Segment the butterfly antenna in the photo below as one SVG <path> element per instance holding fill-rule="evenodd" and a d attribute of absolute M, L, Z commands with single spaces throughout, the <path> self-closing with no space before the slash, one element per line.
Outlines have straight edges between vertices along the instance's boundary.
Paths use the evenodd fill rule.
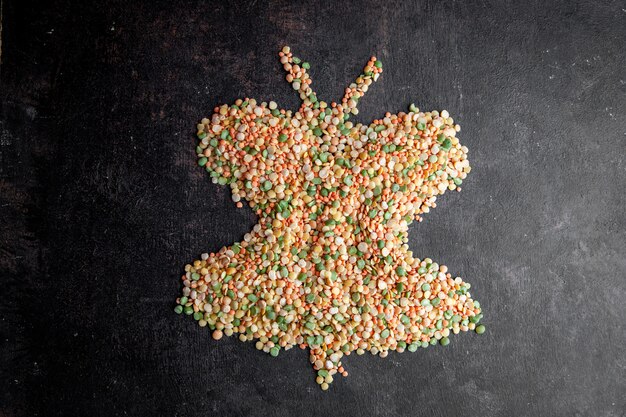
<path fill-rule="evenodd" d="M 359 75 L 355 81 L 346 88 L 344 97 L 342 99 L 341 105 L 345 113 L 358 114 L 358 103 L 368 90 L 372 82 L 376 82 L 382 72 L 382 62 L 374 56 L 372 56 L 363 69 L 363 73 Z"/>
<path fill-rule="evenodd" d="M 286 79 L 291 84 L 293 89 L 297 91 L 302 101 L 302 105 L 301 110 L 305 108 L 317 108 L 319 104 L 316 93 L 310 87 L 312 81 L 307 71 L 310 69 L 310 64 L 293 55 L 289 46 L 285 46 L 279 53 L 281 63 L 286 72 L 287 72 Z"/>

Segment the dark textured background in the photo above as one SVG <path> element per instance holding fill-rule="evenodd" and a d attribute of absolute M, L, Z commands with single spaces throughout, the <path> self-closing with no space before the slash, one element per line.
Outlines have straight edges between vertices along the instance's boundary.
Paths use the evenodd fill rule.
<path fill-rule="evenodd" d="M 2 11 L 0 154 L 0 372 L 0 416 L 306 416 L 310 415 L 367 416 L 626 416 L 626 351 L 624 323 L 626 316 L 626 197 L 626 3 L 622 1 L 518 1 L 326 2 L 322 3 L 242 1 L 229 5 L 205 2 L 41 2 L 3 0 Z M 345 362 L 351 376 L 337 379 L 327 394 L 318 389 L 305 352 L 295 348 L 274 359 L 231 337 L 216 343 L 190 319 L 172 313 L 184 263 L 240 239 L 256 222 L 250 209 L 235 210 L 226 187 L 215 186 L 195 163 L 195 123 L 217 104 L 248 96 L 296 109 L 299 100 L 285 80 L 276 52 L 286 43 L 311 63 L 314 85 L 323 99 L 337 99 L 373 53 L 382 59 L 386 71 L 361 104 L 360 122 L 404 109 L 413 101 L 422 109 L 447 109 L 463 127 L 460 137 L 469 148 L 473 170 L 460 193 L 447 193 L 422 224 L 411 226 L 411 245 L 417 256 L 434 258 L 473 284 L 472 292 L 484 308 L 488 333 L 453 336 L 451 345 L 381 358 L 351 355 Z"/>

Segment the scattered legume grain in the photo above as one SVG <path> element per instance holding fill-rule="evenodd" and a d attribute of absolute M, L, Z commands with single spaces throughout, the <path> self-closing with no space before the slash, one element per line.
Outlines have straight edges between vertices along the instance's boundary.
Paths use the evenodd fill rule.
<path fill-rule="evenodd" d="M 390 114 L 367 125 L 350 122 L 350 116 L 358 114 L 358 102 L 382 73 L 381 61 L 372 56 L 361 75 L 347 88 L 340 104 L 321 101 L 312 89 L 308 62 L 301 62 L 286 46 L 279 54 L 288 79 L 303 101 L 298 113 L 278 108 L 275 102 L 258 103 L 253 99 L 237 100 L 234 104 L 215 107 L 213 116 L 198 123 L 198 165 L 206 169 L 214 183 L 231 185 L 233 200 L 240 208 L 244 199 L 258 213 L 259 223 L 238 243 L 205 255 L 185 267 L 182 296 L 177 300 L 176 313 L 191 315 L 204 327 L 208 325 L 215 340 L 237 333 L 242 341 L 256 340 L 256 347 L 274 356 L 296 345 L 308 349 L 320 388 L 327 390 L 335 374 L 348 375 L 342 364 L 343 356 L 367 351 L 385 358 L 389 350 L 412 351 L 435 344 L 448 345 L 450 334 L 472 329 L 482 334 L 486 327 L 477 324 L 482 317 L 480 305 L 471 298 L 469 285 L 429 258 L 416 259 L 408 248 L 408 225 L 435 206 L 436 197 L 448 190 L 457 190 L 470 171 L 466 149 L 456 136 L 460 129 L 446 111 L 422 112 L 412 103 L 408 113 Z"/>

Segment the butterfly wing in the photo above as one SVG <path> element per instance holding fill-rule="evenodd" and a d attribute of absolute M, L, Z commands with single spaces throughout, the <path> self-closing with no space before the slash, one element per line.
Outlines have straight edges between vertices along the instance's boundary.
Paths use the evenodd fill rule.
<path fill-rule="evenodd" d="M 435 204 L 436 198 L 447 190 L 456 190 L 470 170 L 467 158 L 467 149 L 459 143 L 453 121 L 444 110 L 441 114 L 437 112 L 421 113 L 416 112 L 392 114 L 387 114 L 385 118 L 373 121 L 365 131 L 356 145 L 359 150 L 360 175 L 368 175 L 381 180 L 370 189 L 371 198 L 377 198 L 382 202 L 391 200 L 403 201 L 399 213 L 383 214 L 388 221 L 394 219 L 398 222 L 398 217 L 409 222 L 414 218 L 419 219 L 422 213 L 427 213 Z M 377 215 L 370 208 L 370 216 Z M 377 209 L 384 209 L 385 204 Z"/>
<path fill-rule="evenodd" d="M 205 166 L 215 183 L 230 184 L 238 198 L 242 197 L 251 202 L 251 206 L 262 208 L 285 197 L 285 190 L 297 180 L 297 174 L 299 170 L 296 166 L 300 159 L 302 134 L 299 129 L 299 121 L 291 116 L 291 112 L 271 108 L 265 103 L 258 104 L 254 99 L 238 100 L 232 105 L 224 105 L 217 108 L 210 119 L 204 119 L 198 126 L 198 135 L 201 141 L 197 150 L 201 166 Z"/>

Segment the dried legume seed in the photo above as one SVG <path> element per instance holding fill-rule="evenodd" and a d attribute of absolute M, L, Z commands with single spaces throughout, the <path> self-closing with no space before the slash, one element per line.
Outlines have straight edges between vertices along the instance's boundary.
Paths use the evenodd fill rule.
<path fill-rule="evenodd" d="M 408 225 L 435 207 L 437 197 L 460 186 L 471 170 L 466 149 L 456 136 L 460 129 L 445 111 L 422 112 L 412 103 L 408 113 L 389 114 L 366 125 L 349 121 L 350 115 L 358 114 L 358 103 L 382 72 L 382 63 L 372 56 L 363 71 L 347 89 L 340 103 L 320 101 L 311 87 L 310 64 L 295 58 L 287 46 L 279 54 L 289 81 L 303 100 L 298 112 L 279 109 L 275 102 L 260 103 L 252 99 L 236 100 L 234 104 L 215 107 L 213 115 L 198 124 L 198 164 L 209 173 L 214 183 L 231 186 L 234 201 L 240 208 L 245 200 L 259 217 L 259 222 L 240 242 L 203 256 L 185 266 L 182 293 L 174 312 L 193 316 L 201 327 L 209 326 L 215 341 L 234 334 L 272 356 L 296 346 L 309 349 L 318 384 L 326 391 L 336 374 L 347 375 L 342 363 L 345 354 L 370 352 L 386 358 L 390 350 L 415 352 L 418 347 L 449 344 L 449 335 L 473 329 L 479 334 L 485 331 L 479 302 L 472 300 L 468 284 L 428 258 L 419 260 L 408 249 Z"/>

